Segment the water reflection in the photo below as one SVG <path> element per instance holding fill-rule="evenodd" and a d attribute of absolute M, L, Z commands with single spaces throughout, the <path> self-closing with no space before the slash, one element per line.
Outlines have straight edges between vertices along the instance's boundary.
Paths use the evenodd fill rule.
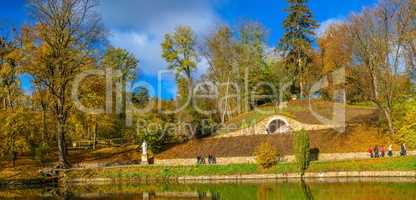
<path fill-rule="evenodd" d="M 257 199 L 261 200 L 278 199 L 303 199 L 307 200 L 320 199 L 334 199 L 341 200 L 364 199 L 414 199 L 416 196 L 416 184 L 415 179 L 348 179 L 342 180 L 338 179 L 334 180 L 329 179 L 321 180 L 314 179 L 303 182 L 283 180 L 276 182 L 267 181 L 235 182 L 228 182 L 180 184 L 124 184 L 76 186 L 61 188 L 16 189 L 0 190 L 0 199 L 77 199 L 81 200 L 92 199 L 132 199 L 155 200 L 177 200 L 181 199 L 192 200 L 212 200 Z"/>
<path fill-rule="evenodd" d="M 305 180 L 302 179 L 301 182 L 302 188 L 304 195 L 305 198 L 303 199 L 307 200 L 311 200 L 315 199 L 313 197 L 313 195 L 309 186 L 305 181 Z"/>

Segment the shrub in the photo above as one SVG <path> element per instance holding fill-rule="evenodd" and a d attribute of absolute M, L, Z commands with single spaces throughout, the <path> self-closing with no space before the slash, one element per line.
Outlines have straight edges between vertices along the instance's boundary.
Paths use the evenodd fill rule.
<path fill-rule="evenodd" d="M 310 155 L 309 157 L 310 151 L 310 141 L 308 133 L 304 130 L 302 130 L 295 133 L 293 143 L 293 151 L 295 155 L 297 168 L 301 173 L 302 177 L 309 166 L 310 162 Z"/>
<path fill-rule="evenodd" d="M 48 157 L 48 153 L 50 149 L 48 145 L 44 143 L 40 144 L 37 148 L 36 146 L 34 154 L 36 160 L 37 160 L 43 163 L 46 162 Z"/>
<path fill-rule="evenodd" d="M 410 99 L 403 102 L 402 102 L 395 107 L 394 118 L 394 124 L 396 129 L 396 133 L 393 137 L 400 143 L 406 143 L 409 148 L 416 148 L 416 119 L 415 121 L 416 115 L 416 99 Z"/>
<path fill-rule="evenodd" d="M 261 166 L 264 169 L 270 168 L 276 164 L 278 160 L 278 152 L 275 150 L 270 142 L 263 142 L 265 143 L 261 143 L 256 149 L 255 154 L 257 164 Z"/>

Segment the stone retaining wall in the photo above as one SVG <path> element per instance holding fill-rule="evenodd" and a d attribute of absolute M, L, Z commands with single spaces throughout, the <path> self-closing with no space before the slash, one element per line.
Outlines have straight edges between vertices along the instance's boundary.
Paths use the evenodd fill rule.
<path fill-rule="evenodd" d="M 368 153 L 362 152 L 355 153 L 323 153 L 319 154 L 319 161 L 332 161 L 351 160 L 368 159 L 369 157 Z M 232 164 L 249 164 L 256 163 L 255 157 L 218 157 L 217 160 L 217 164 L 223 165 Z M 194 159 L 175 159 L 155 160 L 154 164 L 159 165 L 173 166 L 188 165 L 196 165 L 196 158 Z M 296 158 L 292 155 L 281 157 L 281 161 L 286 162 L 293 162 Z M 408 152 L 409 157 L 416 155 L 416 151 L 412 151 Z M 394 155 L 399 155 L 399 152 L 394 152 Z"/>
<path fill-rule="evenodd" d="M 218 181 L 233 181 L 256 180 L 283 180 L 300 179 L 301 175 L 298 173 L 282 173 L 280 174 L 258 174 L 236 175 L 225 175 L 203 176 L 193 176 L 171 177 L 162 180 L 150 177 L 142 178 L 78 178 L 66 179 L 64 184 L 71 184 L 75 185 L 84 184 L 101 184 L 120 183 L 124 182 L 137 183 L 164 182 L 169 181 L 181 183 L 203 182 Z M 317 179 L 348 178 L 416 178 L 416 171 L 341 171 L 339 172 L 315 172 L 305 173 L 304 178 Z"/>

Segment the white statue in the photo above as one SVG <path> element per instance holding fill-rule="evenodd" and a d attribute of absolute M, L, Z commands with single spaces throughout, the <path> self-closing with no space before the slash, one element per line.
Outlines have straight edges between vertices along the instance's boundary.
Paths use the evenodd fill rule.
<path fill-rule="evenodd" d="M 147 145 L 146 141 L 143 141 L 141 148 L 142 146 L 142 150 L 141 163 L 145 165 L 149 164 L 148 162 L 147 149 Z"/>
<path fill-rule="evenodd" d="M 147 155 L 147 145 L 146 141 L 143 141 L 142 146 L 142 153 L 143 155 Z"/>

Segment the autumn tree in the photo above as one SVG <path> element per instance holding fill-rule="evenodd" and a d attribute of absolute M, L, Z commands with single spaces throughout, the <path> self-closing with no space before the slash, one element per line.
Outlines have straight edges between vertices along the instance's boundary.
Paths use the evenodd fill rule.
<path fill-rule="evenodd" d="M 207 45 L 204 54 L 210 66 L 207 76 L 208 80 L 212 81 L 215 85 L 218 91 L 217 106 L 217 110 L 220 117 L 221 124 L 224 124 L 226 120 L 230 119 L 232 115 L 232 111 L 236 109 L 238 99 L 229 97 L 230 94 L 234 94 L 236 89 L 233 84 L 239 78 L 234 74 L 238 73 L 238 62 L 236 47 L 236 41 L 234 41 L 232 32 L 229 27 L 223 26 L 218 28 L 216 32 L 207 39 L 206 43 Z"/>
<path fill-rule="evenodd" d="M 185 123 L 187 135 L 193 135 L 192 127 L 187 126 L 194 123 L 194 115 L 198 115 L 192 107 L 193 103 L 193 81 L 192 72 L 196 69 L 199 58 L 196 48 L 196 38 L 195 34 L 190 27 L 184 26 L 178 26 L 174 33 L 166 34 L 162 43 L 162 56 L 166 61 L 168 65 L 168 69 L 175 71 L 178 91 L 178 105 L 181 109 L 178 114 L 182 122 Z"/>
<path fill-rule="evenodd" d="M 103 63 L 104 67 L 114 69 L 116 73 L 120 72 L 121 74 L 118 81 L 121 83 L 121 109 L 119 115 L 120 124 L 119 122 L 121 135 L 124 136 L 125 134 L 126 119 L 127 105 L 127 82 L 136 79 L 136 72 L 139 61 L 135 56 L 124 49 L 116 48 L 111 48 L 106 51 L 103 59 Z"/>
<path fill-rule="evenodd" d="M 240 39 L 237 44 L 238 66 L 238 72 L 237 76 L 239 85 L 240 85 L 242 110 L 243 112 L 247 112 L 251 110 L 256 106 L 257 100 L 262 100 L 259 98 L 261 95 L 261 88 L 258 84 L 263 81 L 262 80 L 264 72 L 266 66 L 265 61 L 265 40 L 266 32 L 260 24 L 256 23 L 249 22 L 242 25 L 240 29 L 239 37 Z"/>
<path fill-rule="evenodd" d="M 2 121 L 2 123 L 0 126 L 0 137 L 3 143 L 0 143 L 0 155 L 7 155 L 12 162 L 15 167 L 15 162 L 17 158 L 17 154 L 30 150 L 32 140 L 36 137 L 34 132 L 37 126 L 36 119 L 36 115 L 28 110 L 21 108 L 17 108 L 14 112 L 10 112 Z"/>
<path fill-rule="evenodd" d="M 348 36 L 348 27 L 343 23 L 335 23 L 330 25 L 325 31 L 325 32 L 321 34 L 317 40 L 319 47 L 319 52 L 315 60 L 315 64 L 322 66 L 319 72 L 321 76 L 326 76 L 328 84 L 328 88 L 324 88 L 322 92 L 324 97 L 328 98 L 332 98 L 332 95 L 335 88 L 335 81 L 329 74 L 340 68 L 344 68 L 347 73 L 347 80 L 349 83 L 354 82 L 354 86 L 351 88 L 347 88 L 349 96 L 349 101 L 354 100 L 363 92 L 354 93 L 358 89 L 362 89 L 362 87 L 357 87 L 358 85 L 360 76 L 357 76 L 358 70 L 351 68 L 352 58 L 352 54 L 350 38 Z"/>
<path fill-rule="evenodd" d="M 76 75 L 89 67 L 91 60 L 89 55 L 90 49 L 100 36 L 102 36 L 102 31 L 99 19 L 96 14 L 96 2 L 88 0 L 33 0 L 28 3 L 37 22 L 34 35 L 32 42 L 26 44 L 27 52 L 28 66 L 27 71 L 31 73 L 33 77 L 45 86 L 50 94 L 53 107 L 53 112 L 54 118 L 57 124 L 57 137 L 59 161 L 59 167 L 68 167 L 67 155 L 65 138 L 67 134 L 67 124 L 72 106 L 69 96 L 73 79 Z"/>
<path fill-rule="evenodd" d="M 114 136 L 117 129 L 118 116 L 114 114 L 110 113 L 106 113 L 96 112 L 76 112 L 72 121 L 71 125 L 74 127 L 78 127 L 82 130 L 75 130 L 73 136 L 77 133 L 84 133 L 81 135 L 76 135 L 82 139 L 89 139 L 92 143 L 92 149 L 96 149 L 97 141 L 99 136 L 104 134 L 99 134 L 99 132 L 111 132 Z M 82 105 L 88 108 L 93 110 L 103 108 L 106 104 L 105 100 L 106 100 L 106 81 L 105 77 L 95 75 L 91 75 L 83 80 L 80 85 L 79 92 L 79 99 Z"/>
<path fill-rule="evenodd" d="M 307 0 L 288 0 L 289 8 L 287 9 L 288 15 L 283 24 L 285 31 L 284 35 L 280 41 L 279 48 L 283 53 L 286 66 L 293 77 L 295 82 L 299 86 L 300 98 L 305 97 L 305 81 L 306 83 L 305 75 L 309 72 L 309 68 L 312 61 L 312 42 L 315 35 L 314 31 L 318 26 L 317 22 L 313 18 L 312 13 L 307 5 Z"/>
<path fill-rule="evenodd" d="M 22 71 L 19 63 L 22 57 L 19 50 L 17 45 L 18 41 L 17 37 L 10 41 L 5 38 L 0 37 L 0 97 L 1 102 L 2 100 L 2 105 L 3 109 L 12 109 L 16 106 L 16 102 L 18 97 L 20 93 L 20 85 L 18 76 Z"/>
<path fill-rule="evenodd" d="M 416 119 L 415 121 L 416 115 L 416 99 L 412 98 L 405 100 L 400 103 L 395 105 L 395 112 L 393 113 L 394 119 L 393 123 L 397 129 L 395 134 L 394 137 L 398 142 L 402 143 L 406 143 L 407 146 L 411 148 L 415 148 L 416 146 Z"/>
<path fill-rule="evenodd" d="M 229 27 L 223 26 L 219 27 L 216 32 L 209 37 L 206 42 L 207 46 L 204 52 L 204 55 L 208 61 L 210 67 L 207 75 L 207 79 L 213 82 L 218 91 L 217 108 L 222 123 L 243 112 L 251 110 L 256 106 L 258 102 L 264 101 L 264 96 L 273 92 L 268 91 L 264 85 L 259 85 L 261 82 L 270 83 L 271 80 L 266 78 L 271 71 L 266 61 L 266 49 L 265 47 L 266 31 L 260 24 L 248 22 L 241 25 L 238 31 L 232 31 Z"/>
<path fill-rule="evenodd" d="M 402 58 L 409 54 L 411 50 L 406 40 L 409 32 L 414 32 L 414 19 L 410 16 L 414 16 L 415 4 L 410 1 L 381 1 L 376 8 L 364 10 L 361 14 L 353 15 L 350 20 L 348 27 L 348 31 L 352 42 L 352 51 L 355 64 L 364 68 L 367 82 L 370 87 L 370 91 L 368 97 L 378 108 L 383 115 L 390 133 L 395 133 L 392 115 L 395 102 L 404 94 L 408 91 L 408 87 L 402 87 L 401 80 L 409 78 L 405 69 L 412 65 L 403 65 Z"/>
<path fill-rule="evenodd" d="M 178 26 L 173 34 L 166 34 L 163 43 L 161 44 L 163 52 L 162 51 L 162 56 L 168 64 L 168 69 L 175 70 L 179 89 L 179 94 L 183 96 L 179 97 L 183 100 L 192 102 L 192 91 L 193 85 L 192 72 L 196 69 L 199 57 L 196 48 L 196 38 L 195 34 L 190 27 L 184 26 Z"/>
<path fill-rule="evenodd" d="M 50 97 L 48 91 L 45 86 L 44 86 L 37 82 L 34 82 L 35 90 L 33 91 L 32 98 L 33 104 L 35 108 L 36 111 L 41 110 L 42 114 L 42 126 L 41 135 L 42 143 L 46 143 L 48 141 L 49 137 L 48 138 L 49 134 L 48 128 L 49 130 L 48 124 L 48 120 L 50 108 L 50 103 L 49 99 Z M 36 109 L 36 108 L 40 108 L 41 109 Z"/>

